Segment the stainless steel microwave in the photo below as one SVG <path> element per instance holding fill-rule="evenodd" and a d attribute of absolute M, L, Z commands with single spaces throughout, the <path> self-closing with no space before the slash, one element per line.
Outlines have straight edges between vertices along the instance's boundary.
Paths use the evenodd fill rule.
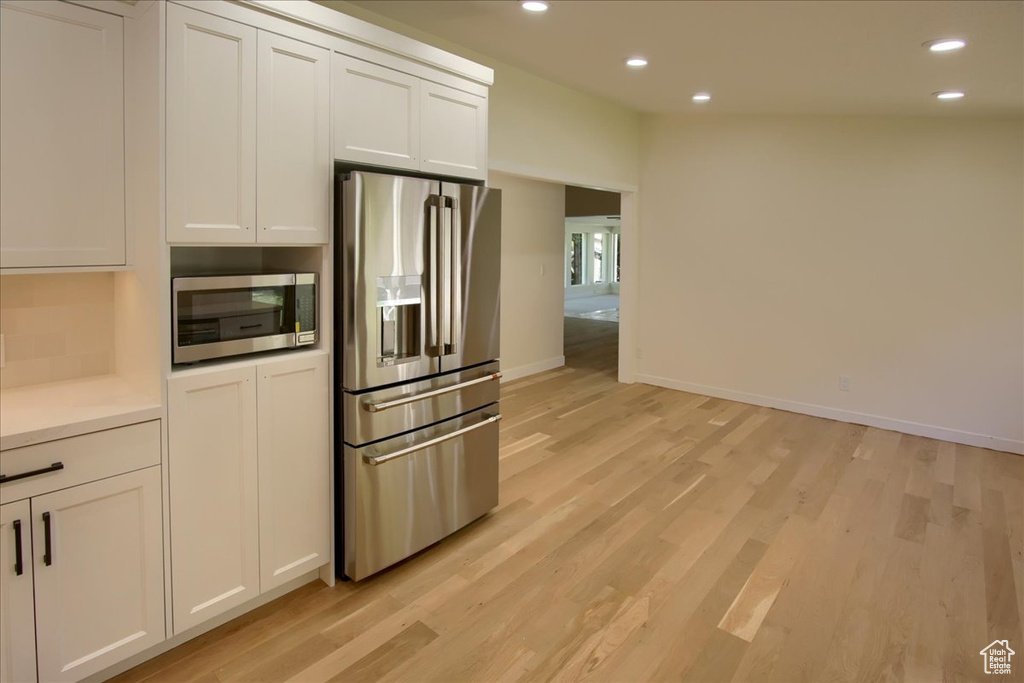
<path fill-rule="evenodd" d="M 173 363 L 188 363 L 210 359 L 314 344 L 317 339 L 317 275 L 313 273 L 227 275 L 196 277 L 177 277 L 172 279 L 172 305 Z"/>

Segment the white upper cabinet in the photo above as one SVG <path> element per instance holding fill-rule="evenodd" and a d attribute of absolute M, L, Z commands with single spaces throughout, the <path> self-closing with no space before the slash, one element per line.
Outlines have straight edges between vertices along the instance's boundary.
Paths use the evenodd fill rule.
<path fill-rule="evenodd" d="M 0 506 L 0 682 L 36 681 L 36 662 L 33 584 L 33 555 L 31 533 L 31 519 L 29 501 L 23 500 Z"/>
<path fill-rule="evenodd" d="M 326 244 L 329 240 L 329 215 L 332 162 L 330 148 L 330 51 L 189 8 L 168 3 L 167 86 L 167 241 L 175 243 L 211 243 Z"/>
<path fill-rule="evenodd" d="M 39 681 L 77 681 L 164 640 L 163 552 L 160 468 L 152 467 L 31 498 Z"/>
<path fill-rule="evenodd" d="M 332 66 L 334 121 L 334 157 L 340 160 L 456 177 L 485 179 L 487 151 L 487 98 L 335 52 Z"/>
<path fill-rule="evenodd" d="M 175 635 L 259 595 L 259 548 L 256 431 L 256 368 L 249 366 L 167 380 L 173 619 Z"/>
<path fill-rule="evenodd" d="M 264 593 L 330 561 L 330 448 L 328 354 L 262 363 L 258 367 L 258 429 L 261 589 Z"/>
<path fill-rule="evenodd" d="M 0 234 L 0 268 L 43 267 L 110 266 L 125 265 L 124 91 L 123 18 L 75 5 L 46 0 L 14 1 L 0 2 Z"/>
<path fill-rule="evenodd" d="M 411 170 L 419 170 L 419 98 L 420 78 L 336 53 L 333 64 L 335 147 L 335 158 L 357 162 Z"/>
<path fill-rule="evenodd" d="M 420 87 L 421 113 L 420 138 L 420 170 L 432 173 L 482 179 L 486 177 L 487 151 L 487 99 L 449 87 L 423 80 Z"/>
<path fill-rule="evenodd" d="M 167 240 L 173 242 L 245 243 L 255 241 L 256 209 L 256 81 L 257 29 L 174 4 L 167 3 Z"/>
<path fill-rule="evenodd" d="M 330 132 L 330 51 L 260 30 L 258 40 L 257 179 L 258 241 L 268 243 L 327 243 L 332 166 L 329 138 Z"/>

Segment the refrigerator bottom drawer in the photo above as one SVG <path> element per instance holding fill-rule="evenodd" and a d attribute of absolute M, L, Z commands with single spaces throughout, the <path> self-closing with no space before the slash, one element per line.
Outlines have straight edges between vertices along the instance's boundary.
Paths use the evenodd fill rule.
<path fill-rule="evenodd" d="M 360 448 L 344 446 L 344 528 L 345 574 L 353 580 L 361 580 L 427 547 L 483 515 L 498 504 L 498 407 L 497 402 L 482 409 L 422 430 Z"/>

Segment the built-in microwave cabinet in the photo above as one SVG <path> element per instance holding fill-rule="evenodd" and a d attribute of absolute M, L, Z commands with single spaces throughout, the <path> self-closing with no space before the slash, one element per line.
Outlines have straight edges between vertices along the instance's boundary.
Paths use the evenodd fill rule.
<path fill-rule="evenodd" d="M 332 163 L 330 145 L 330 50 L 169 2 L 167 9 L 167 240 L 172 243 L 267 244 L 327 244 Z"/>
<path fill-rule="evenodd" d="M 53 0 L 5 0 L 0 3 L 0 143 L 0 268 L 20 268 L 121 266 L 126 265 L 124 97 L 124 18 L 113 14 Z"/>
<path fill-rule="evenodd" d="M 487 98 L 335 52 L 332 65 L 332 81 L 334 96 L 334 157 L 341 160 L 464 178 L 485 179 L 487 151 Z"/>

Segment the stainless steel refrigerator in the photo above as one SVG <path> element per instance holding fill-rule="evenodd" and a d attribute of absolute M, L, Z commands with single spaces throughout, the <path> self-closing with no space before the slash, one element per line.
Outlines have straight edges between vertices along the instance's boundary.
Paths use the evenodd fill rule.
<path fill-rule="evenodd" d="M 486 187 L 363 172 L 339 174 L 336 185 L 336 363 L 339 386 L 336 431 L 340 438 L 335 471 L 340 474 L 336 548 L 340 568 L 347 577 L 357 581 L 416 553 L 476 519 L 498 504 L 500 227 L 500 191 Z"/>

